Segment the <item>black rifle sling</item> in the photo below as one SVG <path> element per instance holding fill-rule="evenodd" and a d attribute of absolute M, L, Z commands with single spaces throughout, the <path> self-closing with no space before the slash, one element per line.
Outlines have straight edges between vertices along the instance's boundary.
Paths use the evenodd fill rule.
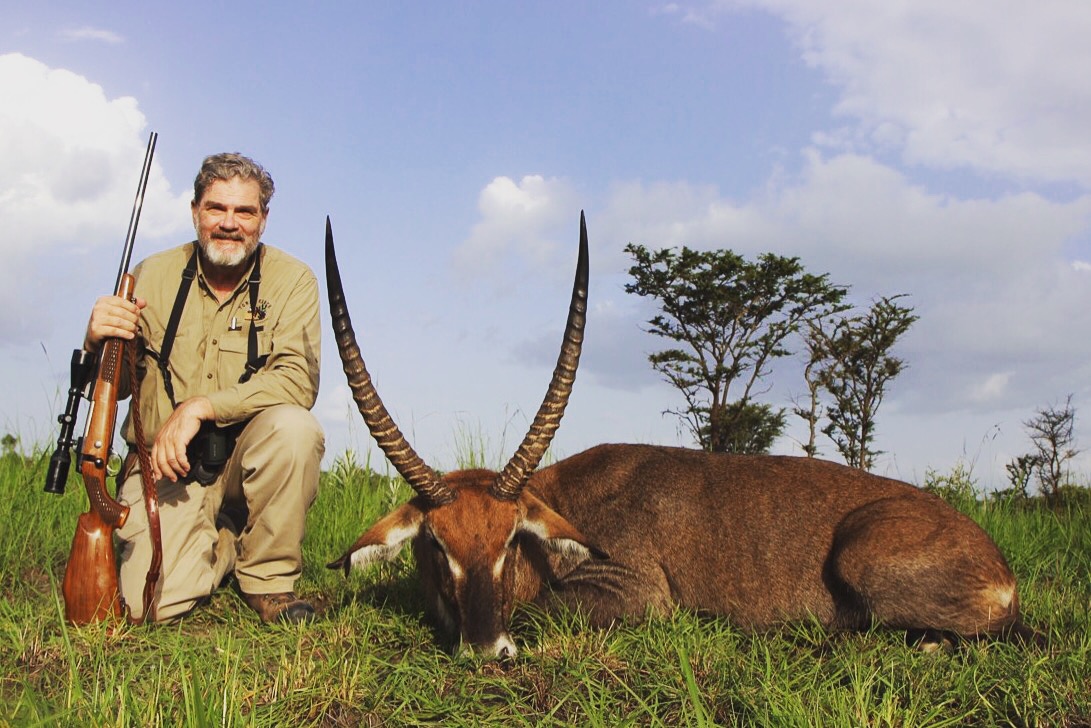
<path fill-rule="evenodd" d="M 177 407 L 173 387 L 172 380 L 168 365 L 181 316 L 191 285 L 196 273 L 198 254 L 198 245 L 194 242 L 194 250 L 182 274 L 182 278 L 165 332 L 157 360 L 167 394 L 173 407 Z"/>
<path fill-rule="evenodd" d="M 177 407 L 169 365 L 169 359 L 187 297 L 196 274 L 198 254 L 198 245 L 194 242 L 194 251 L 182 273 L 181 281 L 164 335 L 159 353 L 150 352 L 157 362 L 162 375 L 165 390 L 173 407 Z M 239 383 L 247 382 L 252 375 L 264 365 L 268 356 L 258 356 L 257 331 L 256 321 L 258 316 L 257 309 L 260 280 L 261 243 L 255 253 L 254 265 L 248 282 L 250 305 L 250 323 L 248 337 L 247 361 Z"/>
<path fill-rule="evenodd" d="M 240 378 L 238 383 L 244 383 L 249 380 L 252 375 L 265 364 L 268 356 L 258 357 L 258 351 L 257 334 L 258 328 L 256 324 L 258 317 L 258 293 L 261 277 L 260 269 L 261 259 L 261 250 L 259 245 L 248 284 L 250 303 L 250 324 L 248 334 L 248 347 L 247 360 L 244 371 Z"/>

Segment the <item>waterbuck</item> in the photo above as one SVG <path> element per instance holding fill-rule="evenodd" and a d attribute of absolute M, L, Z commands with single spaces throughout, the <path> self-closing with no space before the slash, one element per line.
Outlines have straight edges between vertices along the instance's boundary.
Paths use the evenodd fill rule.
<path fill-rule="evenodd" d="M 507 628 L 515 603 L 535 600 L 547 607 L 563 604 L 583 611 L 594 626 L 682 608 L 723 616 L 743 628 L 759 629 L 790 621 L 815 620 L 832 629 L 863 629 L 878 624 L 937 638 L 1031 632 L 1021 624 L 1015 579 L 997 547 L 980 527 L 941 500 L 910 485 L 837 464 L 800 457 L 738 456 L 647 445 L 601 445 L 535 472 L 560 421 L 574 382 L 585 325 L 588 271 L 586 226 L 581 214 L 579 257 L 561 353 L 544 401 L 520 447 L 500 473 L 476 468 L 439 476 L 413 451 L 381 402 L 363 362 L 350 321 L 328 221 L 326 247 L 327 287 L 337 344 L 353 396 L 374 438 L 417 495 L 371 526 L 330 568 L 349 569 L 396 557 L 407 542 L 411 542 L 431 618 L 453 638 L 489 657 L 511 657 L 517 652 Z"/>

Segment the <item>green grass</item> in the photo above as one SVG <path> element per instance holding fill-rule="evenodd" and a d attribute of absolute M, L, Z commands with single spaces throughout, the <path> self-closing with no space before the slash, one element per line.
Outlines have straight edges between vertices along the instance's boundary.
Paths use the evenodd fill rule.
<path fill-rule="evenodd" d="M 964 498 L 958 504 L 994 536 L 1019 576 L 1026 618 L 1053 639 L 1045 651 L 996 642 L 970 643 L 951 653 L 924 653 L 908 647 L 898 633 L 829 634 L 809 623 L 751 636 L 719 620 L 679 613 L 641 625 L 605 631 L 587 629 L 578 614 L 548 615 L 527 608 L 517 615 L 514 634 L 522 652 L 512 665 L 453 657 L 441 649 L 423 618 L 421 600 L 409 557 L 345 578 L 324 568 L 374 519 L 409 495 L 405 485 L 345 456 L 325 475 L 318 500 L 310 514 L 300 591 L 318 602 L 323 618 L 306 627 L 262 626 L 230 589 L 217 593 L 211 604 L 175 626 L 151 628 L 101 624 L 78 628 L 65 625 L 59 585 L 77 515 L 87 507 L 82 487 L 74 478 L 61 498 L 42 493 L 45 453 L 27 460 L 11 453 L 0 459 L 0 724 L 27 726 L 379 726 L 1055 726 L 1091 726 L 1091 513 L 1085 505 L 1058 512 Z"/>

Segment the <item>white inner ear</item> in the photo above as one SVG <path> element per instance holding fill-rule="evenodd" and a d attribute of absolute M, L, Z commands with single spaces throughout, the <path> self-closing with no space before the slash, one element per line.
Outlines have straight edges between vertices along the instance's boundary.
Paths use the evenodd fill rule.
<path fill-rule="evenodd" d="M 547 551 L 564 556 L 573 556 L 588 560 L 592 555 L 589 549 L 577 541 L 567 538 L 551 536 L 541 523 L 534 521 L 524 520 L 520 526 L 520 530 L 535 537 Z"/>
<path fill-rule="evenodd" d="M 566 538 L 556 538 L 546 540 L 545 543 L 549 550 L 564 556 L 573 556 L 582 559 L 589 559 L 592 555 L 589 549 L 580 543 L 574 540 Z"/>
<path fill-rule="evenodd" d="M 393 528 L 388 531 L 385 539 L 382 543 L 367 545 L 353 552 L 350 557 L 350 564 L 352 568 L 361 568 L 382 561 L 390 561 L 396 558 L 406 543 L 417 534 L 420 524 L 411 524 L 405 526 Z"/>

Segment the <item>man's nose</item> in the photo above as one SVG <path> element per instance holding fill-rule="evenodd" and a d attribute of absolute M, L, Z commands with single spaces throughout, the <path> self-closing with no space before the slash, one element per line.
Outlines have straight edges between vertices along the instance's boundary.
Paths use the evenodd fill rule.
<path fill-rule="evenodd" d="M 220 228 L 229 230 L 237 228 L 237 223 L 233 211 L 227 210 L 220 220 Z"/>

